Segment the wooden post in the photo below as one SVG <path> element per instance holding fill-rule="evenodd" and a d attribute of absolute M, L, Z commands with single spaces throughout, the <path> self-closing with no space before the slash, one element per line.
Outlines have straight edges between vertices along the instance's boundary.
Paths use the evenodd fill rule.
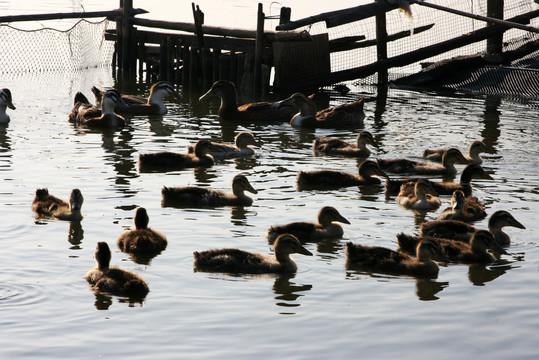
<path fill-rule="evenodd" d="M 289 7 L 281 7 L 280 13 L 279 24 L 280 25 L 290 22 L 291 16 L 291 8 Z"/>
<path fill-rule="evenodd" d="M 496 59 L 499 58 L 502 53 L 503 33 L 500 34 L 487 39 L 487 47 L 486 51 L 488 56 L 487 60 L 497 62 L 502 60 L 497 61 Z M 487 16 L 492 18 L 503 19 L 504 15 L 504 0 L 487 0 Z"/>
<path fill-rule="evenodd" d="M 387 60 L 387 37 L 386 20 L 386 16 L 385 12 L 376 15 L 376 27 L 377 49 L 377 61 L 382 61 Z M 388 68 L 378 69 L 378 84 L 386 84 L 388 81 Z"/>
<path fill-rule="evenodd" d="M 167 80 L 173 83 L 174 82 L 175 62 L 175 43 L 173 38 L 169 36 L 168 35 L 166 39 L 167 43 L 167 67 L 166 72 L 167 70 Z"/>
<path fill-rule="evenodd" d="M 261 72 L 262 64 L 263 49 L 264 31 L 264 27 L 265 15 L 263 11 L 263 7 L 262 3 L 258 3 L 257 29 L 255 48 L 254 71 L 254 79 L 253 84 L 255 96 L 256 95 L 261 93 L 262 71 Z"/>
<path fill-rule="evenodd" d="M 167 54 L 167 48 L 168 46 L 166 37 L 161 38 L 160 48 L 159 75 L 159 80 L 162 81 L 167 80 L 167 70 L 168 66 L 167 59 L 168 61 Z"/>
<path fill-rule="evenodd" d="M 190 83 L 190 76 L 189 78 L 191 65 L 190 62 L 190 56 L 189 47 L 188 45 L 184 43 L 183 45 L 182 52 L 183 65 L 182 70 L 182 83 L 183 87 L 189 89 Z"/>
<path fill-rule="evenodd" d="M 133 9 L 133 0 L 122 0 L 120 3 L 122 7 L 123 13 L 121 25 L 121 63 L 120 65 L 122 70 L 129 70 L 133 67 L 130 66 L 131 42 L 131 29 L 132 31 L 131 13 Z"/>

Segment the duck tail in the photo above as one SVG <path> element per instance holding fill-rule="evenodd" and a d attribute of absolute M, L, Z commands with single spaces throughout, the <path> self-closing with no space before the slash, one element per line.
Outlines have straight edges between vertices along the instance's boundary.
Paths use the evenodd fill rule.
<path fill-rule="evenodd" d="M 410 254 L 415 254 L 416 251 L 416 247 L 419 241 L 420 240 L 416 237 L 402 233 L 398 233 L 400 234 L 397 234 L 397 242 L 399 247 L 399 251 L 404 252 Z"/>
<path fill-rule="evenodd" d="M 86 96 L 80 92 L 77 92 L 74 98 L 74 104 L 81 103 L 89 104 L 90 103 Z"/>

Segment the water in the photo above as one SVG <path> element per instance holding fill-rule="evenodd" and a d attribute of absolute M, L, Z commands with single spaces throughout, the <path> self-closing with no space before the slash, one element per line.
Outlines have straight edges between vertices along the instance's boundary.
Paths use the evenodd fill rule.
<path fill-rule="evenodd" d="M 6 127 L 0 127 L 0 211 L 2 215 L 0 265 L 1 358 L 7 358 L 241 358 L 358 358 L 434 357 L 441 358 L 535 358 L 539 350 L 534 334 L 539 327 L 538 295 L 539 149 L 538 115 L 536 109 L 506 101 L 389 90 L 387 100 L 367 101 L 365 128 L 373 133 L 381 148 L 370 157 L 418 157 L 424 148 L 454 145 L 464 150 L 472 140 L 481 139 L 494 150 L 484 156 L 484 166 L 495 180 L 474 180 L 474 194 L 485 203 L 488 214 L 501 209 L 510 211 L 527 229 L 506 228 L 513 241 L 502 261 L 488 266 L 449 265 L 441 268 L 438 279 L 431 281 L 350 271 L 345 268 L 344 246 L 347 241 L 395 248 L 397 232 L 417 233 L 419 222 L 436 218 L 441 210 L 422 217 L 402 208 L 378 186 L 326 191 L 297 191 L 294 178 L 297 170 L 334 169 L 356 172 L 358 161 L 353 159 L 312 156 L 311 143 L 315 136 L 336 136 L 352 141 L 357 133 L 344 130 L 299 131 L 286 124 L 245 127 L 220 124 L 216 117 L 217 103 L 201 104 L 196 100 L 200 94 L 184 94 L 185 100 L 169 104 L 169 114 L 161 118 L 133 117 L 125 128 L 114 133 L 76 129 L 66 121 L 74 94 L 79 90 L 89 95 L 91 85 L 110 87 L 115 85 L 109 68 L 62 74 L 2 75 L 0 85 L 11 89 L 16 110 L 9 112 L 13 121 Z M 272 253 L 264 234 L 268 226 L 299 220 L 313 221 L 320 207 L 335 206 L 352 224 L 344 226 L 345 238 L 307 245 L 314 257 L 293 256 L 299 270 L 294 276 L 239 276 L 193 272 L 192 251 L 230 247 L 268 254 Z M 162 173 L 138 173 L 137 154 L 163 150 L 180 151 L 200 138 L 230 141 L 239 130 L 251 130 L 263 144 L 254 158 L 218 162 L 214 167 Z M 244 173 L 259 192 L 251 208 L 182 209 L 160 207 L 161 186 L 201 185 L 226 190 L 235 174 Z M 94 265 L 93 252 L 98 241 L 107 241 L 113 251 L 112 264 L 137 272 L 147 280 L 151 291 L 143 303 L 130 303 L 127 299 L 94 293 L 82 276 Z M 121 232 L 131 227 L 135 207 L 147 208 L 151 226 L 168 236 L 168 248 L 148 264 L 138 264 L 117 249 L 116 240 Z M 30 206 L 37 187 L 47 187 L 51 193 L 66 200 L 72 188 L 80 188 L 85 198 L 82 223 L 35 219 Z M 353 99 L 360 92 L 375 99 L 377 89 L 366 87 L 344 98 L 330 94 L 330 105 Z M 148 85 L 141 84 L 137 91 L 147 95 Z M 449 197 L 442 197 L 442 209 L 449 205 Z M 486 219 L 476 225 L 486 228 Z"/>

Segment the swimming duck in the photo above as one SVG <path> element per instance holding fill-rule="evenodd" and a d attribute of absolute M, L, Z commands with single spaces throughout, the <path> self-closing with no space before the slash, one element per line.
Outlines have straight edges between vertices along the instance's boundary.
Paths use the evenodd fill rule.
<path fill-rule="evenodd" d="M 122 113 L 125 113 L 137 115 L 165 115 L 167 112 L 167 108 L 164 103 L 164 99 L 170 96 L 173 96 L 177 99 L 183 99 L 175 90 L 170 82 L 166 81 L 160 81 L 152 85 L 149 96 L 147 99 L 143 97 L 134 95 L 121 95 L 122 98 L 128 106 L 124 108 L 118 107 L 116 110 Z M 94 86 L 91 89 L 94 94 L 97 106 L 100 104 L 105 92 Z"/>
<path fill-rule="evenodd" d="M 121 234 L 117 240 L 117 244 L 121 251 L 134 254 L 134 255 L 151 256 L 155 256 L 164 250 L 167 245 L 167 240 L 165 236 L 159 232 L 148 227 L 149 219 L 146 209 L 140 206 L 136 211 L 134 218 L 135 229 L 126 231 Z"/>
<path fill-rule="evenodd" d="M 115 90 L 108 90 L 103 97 L 103 101 L 101 105 L 101 109 L 91 104 L 85 96 L 80 91 L 75 95 L 74 106 L 69 115 L 69 121 L 82 125 L 90 127 L 120 127 L 125 125 L 125 119 L 114 112 L 115 106 L 127 107 L 127 104 L 121 99 L 121 95 Z"/>
<path fill-rule="evenodd" d="M 299 171 L 297 175 L 297 183 L 299 187 L 306 188 L 336 188 L 363 185 L 381 184 L 381 179 L 372 176 L 379 176 L 388 177 L 388 175 L 378 166 L 376 162 L 369 160 L 365 160 L 360 165 L 358 169 L 359 174 L 357 175 L 341 171 L 322 170 L 318 171 Z"/>
<path fill-rule="evenodd" d="M 316 138 L 313 142 L 313 150 L 321 152 L 330 155 L 340 155 L 354 157 L 368 157 L 371 152 L 366 145 L 369 144 L 377 148 L 378 146 L 370 132 L 366 131 L 362 131 L 358 134 L 356 144 L 351 143 L 335 138 Z"/>
<path fill-rule="evenodd" d="M 447 182 L 435 182 L 429 180 L 435 191 L 441 195 L 451 195 L 456 190 L 462 190 L 466 196 L 470 196 L 472 192 L 471 179 L 488 179 L 492 180 L 492 178 L 480 165 L 474 164 L 470 164 L 465 167 L 461 174 L 459 183 L 449 181 Z M 386 181 L 386 192 L 390 195 L 397 194 L 404 183 L 412 182 L 414 183 L 420 178 L 394 179 L 388 179 Z"/>
<path fill-rule="evenodd" d="M 124 269 L 114 267 L 110 267 L 111 253 L 109 246 L 106 242 L 98 242 L 94 255 L 97 265 L 96 267 L 88 271 L 84 278 L 98 291 L 109 293 L 113 295 L 140 298 L 144 298 L 149 291 L 147 283 L 138 275 Z"/>
<path fill-rule="evenodd" d="M 248 191 L 254 194 L 259 193 L 252 186 L 244 175 L 238 174 L 232 179 L 232 194 L 217 190 L 197 187 L 163 187 L 162 192 L 162 202 L 163 206 L 185 205 L 206 206 L 251 206 L 254 200 L 243 192 Z"/>
<path fill-rule="evenodd" d="M 221 102 L 218 114 L 220 118 L 227 121 L 256 123 L 259 122 L 288 122 L 297 111 L 294 106 L 279 105 L 275 103 L 267 102 L 261 102 L 245 104 L 238 107 L 237 102 L 237 97 L 236 86 L 232 81 L 220 80 L 215 82 L 209 90 L 199 98 L 199 102 L 214 96 L 220 97 Z"/>
<path fill-rule="evenodd" d="M 164 151 L 156 153 L 142 154 L 139 155 L 139 165 L 141 169 L 150 168 L 183 169 L 181 168 L 196 167 L 208 167 L 214 165 L 214 159 L 209 153 L 215 150 L 214 145 L 208 140 L 199 140 L 194 147 L 194 153 L 188 154 L 182 154 Z"/>
<path fill-rule="evenodd" d="M 401 233 L 396 236 L 400 251 L 410 254 L 414 251 L 418 243 L 425 240 L 438 242 L 442 248 L 445 256 L 450 261 L 468 263 L 486 263 L 493 262 L 497 259 L 486 250 L 490 249 L 501 254 L 508 254 L 497 242 L 489 231 L 483 230 L 476 230 L 471 237 L 469 243 L 462 242 L 449 239 L 437 238 L 429 236 L 412 236 Z"/>
<path fill-rule="evenodd" d="M 194 252 L 194 266 L 197 271 L 234 273 L 294 273 L 297 269 L 296 263 L 290 258 L 290 254 L 295 253 L 312 256 L 312 253 L 302 246 L 296 237 L 290 234 L 282 234 L 276 240 L 274 246 L 274 252 L 276 254 L 272 257 L 260 254 L 252 253 L 237 249 L 232 249 L 228 248 L 217 250 L 211 250 L 199 252 Z"/>
<path fill-rule="evenodd" d="M 256 141 L 252 133 L 246 131 L 242 131 L 236 135 L 234 145 L 212 142 L 215 150 L 210 153 L 210 155 L 217 159 L 232 158 L 250 156 L 254 155 L 254 150 L 247 145 L 260 146 Z M 188 146 L 188 153 L 194 153 L 194 146 Z"/>
<path fill-rule="evenodd" d="M 71 193 L 69 203 L 49 194 L 48 189 L 36 189 L 36 195 L 33 201 L 32 206 L 33 211 L 40 216 L 49 217 L 61 220 L 75 221 L 82 220 L 83 216 L 81 212 L 81 207 L 83 203 L 84 199 L 80 190 L 78 189 L 73 189 Z"/>
<path fill-rule="evenodd" d="M 425 179 L 419 179 L 414 186 L 414 190 L 412 193 L 408 192 L 404 184 L 401 191 L 396 198 L 396 202 L 405 207 L 410 209 L 432 211 L 437 209 L 441 204 L 440 199 L 435 192 L 431 184 Z"/>
<path fill-rule="evenodd" d="M 11 91 L 6 88 L 2 88 L 4 89 L 0 89 L 0 124 L 5 124 L 9 123 L 10 119 L 9 115 L 6 112 L 6 108 L 8 107 L 13 110 L 15 110 L 16 109 L 12 102 L 12 98 Z"/>
<path fill-rule="evenodd" d="M 416 248 L 416 257 L 382 247 L 376 246 L 365 246 L 348 242 L 346 245 L 346 262 L 347 268 L 359 268 L 377 272 L 399 275 L 408 275 L 423 278 L 437 278 L 439 271 L 439 266 L 432 258 L 444 258 L 443 251 L 438 242 L 425 240 L 419 243 Z"/>
<path fill-rule="evenodd" d="M 321 110 L 317 112 L 315 104 L 313 100 L 301 93 L 296 93 L 288 98 L 280 102 L 278 106 L 285 106 L 292 105 L 299 109 L 299 113 L 295 114 L 290 122 L 293 127 L 316 128 L 358 128 L 363 126 L 363 120 L 365 116 L 363 109 L 364 103 L 364 97 L 351 103 L 346 103 L 325 109 Z"/>
<path fill-rule="evenodd" d="M 444 210 L 437 219 L 442 220 L 458 220 L 468 222 L 480 220 L 486 217 L 487 215 L 482 205 L 476 197 L 466 197 L 462 191 L 457 190 L 452 194 L 451 207 Z"/>
<path fill-rule="evenodd" d="M 466 160 L 459 149 L 453 148 L 446 151 L 443 156 L 442 165 L 431 162 L 419 162 L 406 159 L 377 159 L 378 165 L 384 170 L 394 173 L 405 173 L 427 175 L 454 175 L 457 171 L 454 165 L 457 162 L 461 161 L 466 162 Z"/>
<path fill-rule="evenodd" d="M 467 161 L 466 164 L 481 164 L 483 161 L 479 153 L 488 151 L 487 146 L 481 141 L 473 141 L 470 145 L 468 149 L 468 155 L 464 155 Z M 447 149 L 425 149 L 422 156 L 430 161 L 441 162 L 443 154 Z"/>
<path fill-rule="evenodd" d="M 420 224 L 420 235 L 426 235 L 445 238 L 449 238 L 466 242 L 469 241 L 471 234 L 478 230 L 478 229 L 464 222 L 456 220 L 435 220 Z M 504 210 L 499 210 L 492 214 L 488 222 L 488 229 L 501 246 L 508 246 L 510 243 L 510 236 L 501 229 L 506 226 L 512 226 L 522 229 L 526 228 L 519 222 L 508 212 Z"/>
<path fill-rule="evenodd" d="M 349 224 L 351 223 L 339 213 L 334 207 L 326 206 L 321 209 L 318 215 L 318 223 L 300 222 L 294 222 L 284 225 L 278 225 L 269 227 L 267 231 L 267 236 L 269 243 L 273 243 L 279 235 L 287 233 L 291 234 L 298 238 L 301 242 L 314 241 L 320 240 L 326 238 L 337 238 L 342 237 L 343 233 L 342 226 L 334 222 Z"/>

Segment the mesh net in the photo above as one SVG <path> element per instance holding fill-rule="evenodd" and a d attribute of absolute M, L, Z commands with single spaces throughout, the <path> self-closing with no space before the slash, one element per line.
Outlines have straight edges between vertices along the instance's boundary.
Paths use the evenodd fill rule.
<path fill-rule="evenodd" d="M 61 70 L 75 70 L 111 65 L 114 48 L 114 43 L 105 40 L 105 31 L 116 24 L 105 19 L 98 22 L 92 22 L 85 20 L 80 20 L 70 28 L 66 30 L 58 30 L 50 28 L 44 28 L 37 30 L 27 30 L 4 24 L 0 25 L 0 38 L 2 42 L 2 55 L 0 59 L 0 73 L 43 72 Z"/>
<path fill-rule="evenodd" d="M 431 29 L 413 34 L 387 43 L 388 58 L 442 42 L 488 26 L 485 22 L 415 4 L 411 6 L 413 16 L 411 20 L 401 11 L 391 11 L 386 14 L 386 27 L 388 35 L 419 28 L 423 26 L 433 25 Z M 318 22 L 306 28 L 312 35 L 327 32 L 330 40 L 351 36 L 364 35 L 367 41 L 376 39 L 376 28 L 374 17 L 363 20 L 327 29 L 325 22 Z M 486 48 L 486 40 L 455 49 L 410 65 L 389 69 L 389 79 L 394 80 L 421 71 L 423 63 L 431 63 L 455 57 L 476 54 L 484 52 Z M 370 47 L 331 53 L 331 72 L 351 69 L 376 62 L 377 55 L 375 48 Z M 429 0 L 429 2 L 450 8 L 480 15 L 487 15 L 486 0 Z M 504 50 L 512 50 L 526 42 L 537 40 L 539 34 L 517 29 L 511 29 L 504 33 Z M 530 0 L 504 0 L 504 18 L 508 19 L 537 9 L 538 5 Z M 535 53 L 513 62 L 512 67 L 539 68 L 539 54 Z M 456 82 L 450 85 L 456 88 L 465 83 L 468 88 L 479 79 L 484 78 L 486 73 L 495 72 L 495 68 L 487 68 L 476 74 L 468 74 L 473 78 L 466 81 Z M 358 84 L 376 84 L 378 78 L 375 75 L 359 80 Z M 515 71 L 508 67 L 492 78 L 503 79 L 508 77 L 508 72 Z M 531 71 L 521 71 L 514 78 L 527 77 L 535 77 Z M 539 27 L 539 20 L 533 18 L 529 25 Z M 481 90 L 492 89 L 493 82 Z M 534 87 L 524 93 L 526 94 L 536 91 Z M 513 85 L 519 84 L 519 80 L 514 80 Z M 504 87 L 510 86 L 507 82 Z"/>

